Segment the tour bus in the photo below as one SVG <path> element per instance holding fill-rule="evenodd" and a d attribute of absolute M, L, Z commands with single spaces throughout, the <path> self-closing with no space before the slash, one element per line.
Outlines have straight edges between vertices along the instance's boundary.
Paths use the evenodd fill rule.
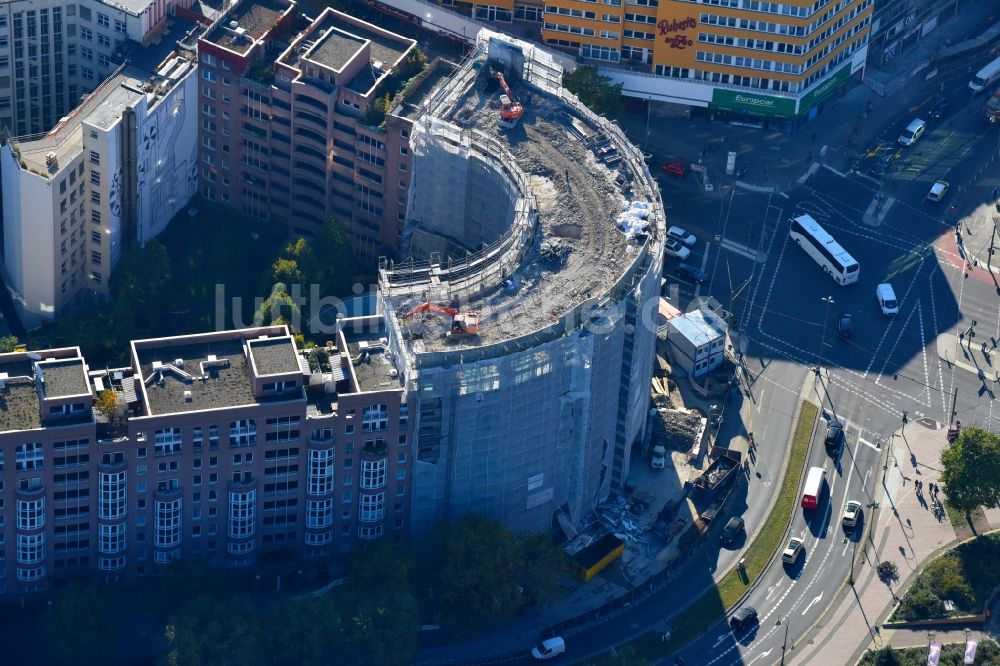
<path fill-rule="evenodd" d="M 809 215 L 802 215 L 791 220 L 790 225 L 790 237 L 839 284 L 843 286 L 856 282 L 859 276 L 859 263 L 840 245 Z"/>
<path fill-rule="evenodd" d="M 1000 77 L 1000 58 L 997 58 L 982 68 L 969 83 L 969 88 L 973 94 L 977 94 Z"/>
<path fill-rule="evenodd" d="M 809 470 L 803 491 L 801 506 L 805 509 L 812 510 L 817 508 L 822 492 L 825 479 L 825 470 L 820 467 L 812 467 Z"/>

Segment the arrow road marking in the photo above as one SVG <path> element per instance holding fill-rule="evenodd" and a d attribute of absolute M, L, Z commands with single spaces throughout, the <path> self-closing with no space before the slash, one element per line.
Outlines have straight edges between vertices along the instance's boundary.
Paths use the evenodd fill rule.
<path fill-rule="evenodd" d="M 803 611 L 801 615 L 805 615 L 809 611 L 811 607 L 822 599 L 824 592 L 821 591 L 815 598 L 813 598 Z"/>
<path fill-rule="evenodd" d="M 713 645 L 713 648 L 717 647 L 721 642 L 728 638 L 730 634 L 726 634 L 720 635 L 720 636 Z"/>
<path fill-rule="evenodd" d="M 768 593 L 765 598 L 765 600 L 769 601 L 774 593 L 778 590 L 782 583 L 779 582 L 775 584 L 768 587 Z"/>
<path fill-rule="evenodd" d="M 873 449 L 874 450 L 878 451 L 880 450 L 877 446 L 870 442 L 860 437 L 858 437 L 858 442 Z"/>
<path fill-rule="evenodd" d="M 764 652 L 763 652 L 750 661 L 747 666 L 755 662 L 760 659 L 768 656 L 775 648 L 772 648 Z"/>

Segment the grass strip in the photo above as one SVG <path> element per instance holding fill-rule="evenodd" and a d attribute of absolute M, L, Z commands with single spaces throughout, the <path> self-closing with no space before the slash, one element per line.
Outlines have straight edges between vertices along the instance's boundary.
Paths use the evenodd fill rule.
<path fill-rule="evenodd" d="M 735 604 L 762 573 L 771 556 L 779 547 L 793 511 L 798 507 L 797 493 L 809 447 L 814 424 L 818 415 L 818 407 L 803 400 L 792 439 L 787 470 L 774 507 L 757 536 L 744 555 L 748 579 L 745 583 L 735 567 L 719 581 L 717 587 L 706 591 L 683 612 L 669 620 L 672 634 L 669 641 L 663 642 L 657 632 L 650 631 L 625 646 L 618 648 L 620 655 L 627 646 L 627 654 L 651 660 L 660 658 L 680 647 L 690 639 L 699 635 Z M 603 656 L 585 663 L 593 666 L 618 663 Z"/>

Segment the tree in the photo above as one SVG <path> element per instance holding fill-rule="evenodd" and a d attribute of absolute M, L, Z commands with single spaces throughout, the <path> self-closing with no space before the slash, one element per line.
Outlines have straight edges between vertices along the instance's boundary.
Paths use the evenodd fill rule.
<path fill-rule="evenodd" d="M 543 602 L 552 597 L 557 590 L 560 579 L 567 571 L 567 562 L 565 554 L 548 533 L 524 534 L 520 539 L 524 562 L 521 577 L 526 602 L 533 605 Z"/>
<path fill-rule="evenodd" d="M 192 600 L 171 617 L 164 631 L 168 651 L 160 661 L 166 666 L 251 666 L 263 662 L 259 641 L 261 628 L 253 608 L 245 599 L 223 600 L 203 595 Z"/>
<path fill-rule="evenodd" d="M 571 72 L 563 73 L 563 86 L 577 96 L 583 104 L 599 115 L 614 115 L 621 112 L 623 105 L 621 98 L 622 84 L 613 84 L 610 78 L 600 74 L 596 66 L 579 66 Z"/>
<path fill-rule="evenodd" d="M 351 612 L 346 624 L 347 650 L 352 659 L 346 661 L 372 664 L 377 666 L 410 663 L 416 648 L 419 629 L 419 613 L 415 596 L 409 589 L 390 586 L 380 586 L 372 589 L 352 589 L 348 594 Z"/>
<path fill-rule="evenodd" d="M 323 296 L 335 296 L 342 297 L 350 294 L 356 270 L 353 252 L 348 238 L 342 227 L 335 220 L 331 218 L 321 227 L 316 236 L 314 244 L 314 250 L 317 260 L 322 265 L 322 278 L 320 282 Z"/>
<path fill-rule="evenodd" d="M 352 586 L 362 590 L 380 586 L 403 588 L 409 588 L 414 564 L 413 558 L 409 552 L 386 541 L 380 541 L 366 548 L 358 548 L 353 551 L 348 562 L 348 573 Z"/>
<path fill-rule="evenodd" d="M 467 515 L 445 531 L 439 559 L 440 563 L 435 592 L 445 620 L 461 633 L 475 633 L 488 623 L 510 617 L 522 607 L 523 603 L 519 579 L 523 565 L 522 550 L 515 536 L 494 520 Z"/>
<path fill-rule="evenodd" d="M 42 614 L 40 624 L 46 645 L 54 662 L 69 664 L 98 664 L 111 662 L 110 656 L 116 648 L 118 632 L 115 626 L 112 603 L 108 591 L 93 584 L 74 582 L 59 590 L 54 596 L 51 603 Z"/>
<path fill-rule="evenodd" d="M 288 293 L 284 283 L 279 282 L 274 284 L 271 293 L 260 305 L 254 315 L 254 325 L 259 326 L 271 324 L 288 324 L 290 329 L 296 332 L 301 321 L 301 314 L 299 306 L 292 299 Z"/>
<path fill-rule="evenodd" d="M 975 427 L 964 428 L 957 440 L 942 453 L 941 460 L 943 468 L 941 479 L 950 505 L 968 515 L 979 506 L 995 507 L 1000 505 L 1000 435 Z"/>
<path fill-rule="evenodd" d="M 264 628 L 264 639 L 270 664 L 296 664 L 300 666 L 323 666 L 329 664 L 333 646 L 343 646 L 344 636 L 342 618 L 338 609 L 329 595 L 317 597 L 291 598 L 275 606 L 267 618 Z"/>
<path fill-rule="evenodd" d="M 306 277 L 296 260 L 284 257 L 280 257 L 273 263 L 271 271 L 271 278 L 274 283 L 293 284 L 297 284 L 302 285 L 306 283 Z"/>
<path fill-rule="evenodd" d="M 0 353 L 7 353 L 15 351 L 19 343 L 17 336 L 4 336 L 0 338 Z"/>

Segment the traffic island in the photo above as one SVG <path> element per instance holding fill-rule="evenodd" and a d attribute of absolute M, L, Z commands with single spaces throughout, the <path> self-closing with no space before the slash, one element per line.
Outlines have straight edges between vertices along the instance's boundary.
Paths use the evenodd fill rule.
<path fill-rule="evenodd" d="M 649 631 L 617 650 L 621 653 L 627 648 L 631 654 L 648 659 L 657 659 L 677 650 L 703 633 L 731 608 L 737 605 L 745 595 L 749 593 L 781 545 L 798 502 L 797 495 L 819 411 L 817 405 L 804 401 L 800 405 L 797 421 L 790 448 L 787 470 L 773 509 L 741 560 L 742 566 L 736 566 L 720 579 L 715 588 L 709 589 L 688 606 L 682 609 L 668 620 L 671 630 L 667 638 L 661 632 Z M 598 658 L 585 663 L 594 666 L 604 663 Z"/>

